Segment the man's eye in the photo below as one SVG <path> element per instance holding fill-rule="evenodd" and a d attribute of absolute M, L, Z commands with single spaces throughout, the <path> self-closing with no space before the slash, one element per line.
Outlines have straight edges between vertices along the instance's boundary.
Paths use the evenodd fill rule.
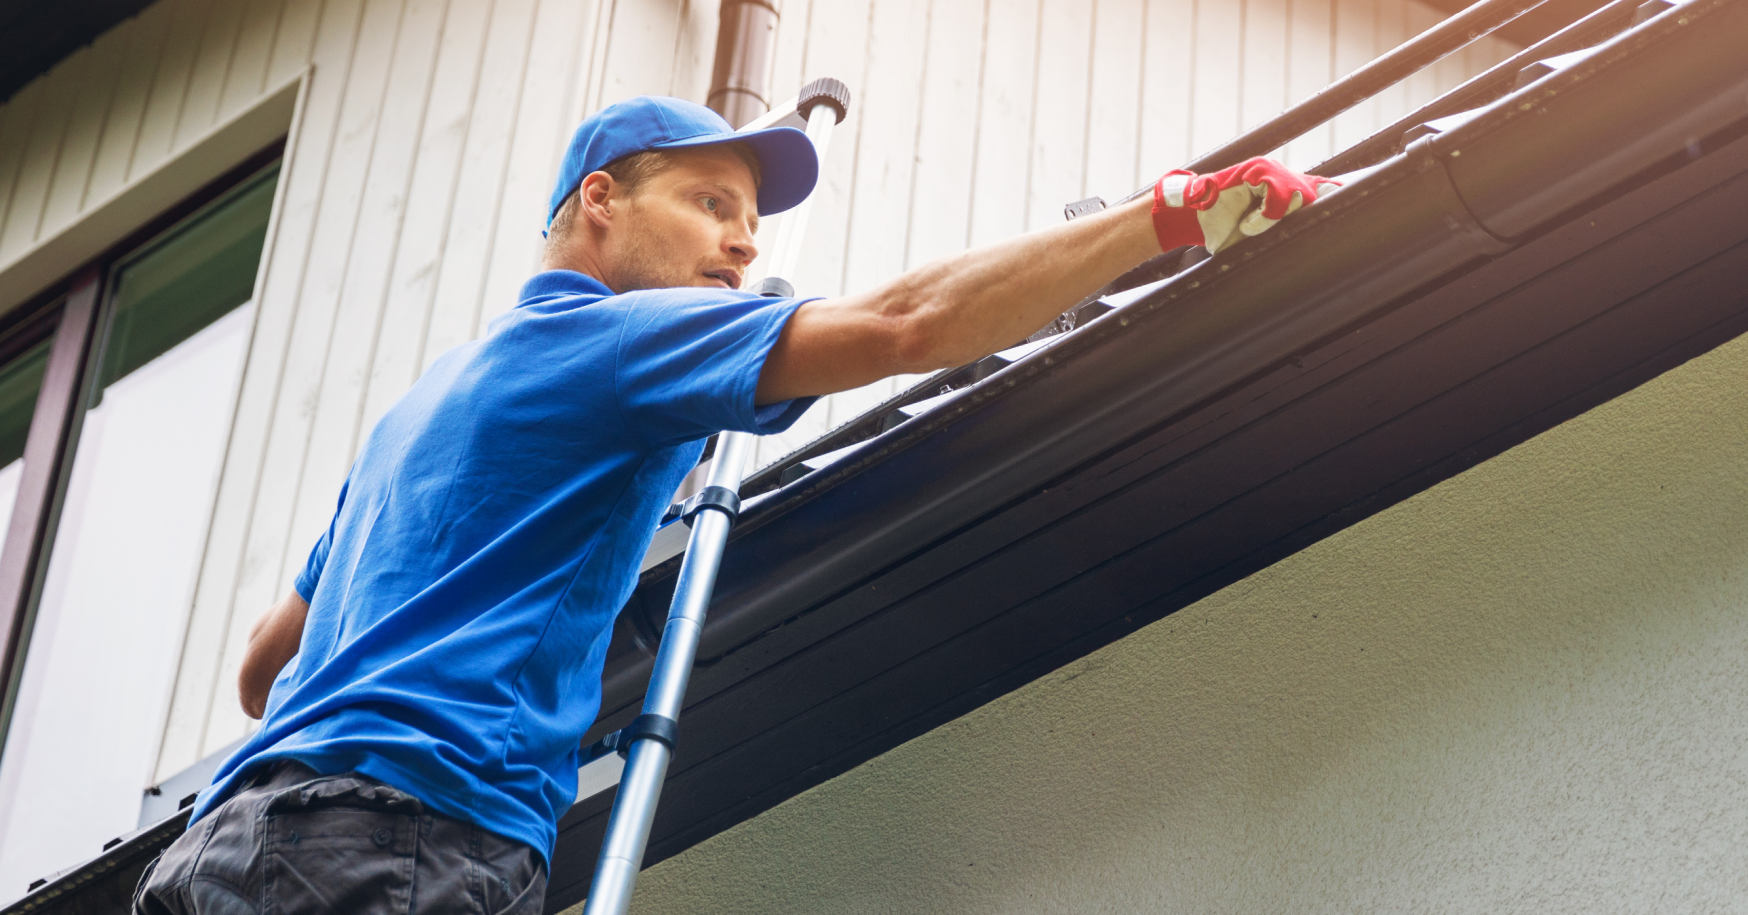
<path fill-rule="evenodd" d="M 714 213 L 718 210 L 718 202 L 716 198 L 712 197 L 703 198 L 703 203 L 708 212 Z"/>

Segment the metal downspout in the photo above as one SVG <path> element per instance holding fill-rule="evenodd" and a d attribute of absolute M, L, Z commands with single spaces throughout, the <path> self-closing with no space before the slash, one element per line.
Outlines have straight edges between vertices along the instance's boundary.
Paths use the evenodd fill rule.
<path fill-rule="evenodd" d="M 768 89 L 768 76 L 776 27 L 780 18 L 780 0 L 721 0 L 719 27 L 711 84 L 705 103 L 737 129 L 769 111 L 771 98 Z"/>

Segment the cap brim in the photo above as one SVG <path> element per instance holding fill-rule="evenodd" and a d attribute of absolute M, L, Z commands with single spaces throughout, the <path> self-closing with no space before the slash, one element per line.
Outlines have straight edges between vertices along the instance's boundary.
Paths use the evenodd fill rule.
<path fill-rule="evenodd" d="M 760 163 L 762 173 L 758 193 L 758 213 L 763 217 L 790 209 L 806 199 L 816 185 L 819 170 L 816 151 L 804 132 L 790 127 L 774 127 L 758 131 L 714 134 L 659 144 L 654 149 L 671 149 L 742 143 L 752 150 Z"/>

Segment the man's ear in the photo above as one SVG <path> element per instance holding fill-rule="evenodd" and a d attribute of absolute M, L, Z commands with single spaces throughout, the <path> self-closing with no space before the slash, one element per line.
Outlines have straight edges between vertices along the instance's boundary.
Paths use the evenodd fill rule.
<path fill-rule="evenodd" d="M 580 216 L 599 228 L 607 228 L 614 216 L 614 205 L 617 201 L 616 184 L 612 176 L 603 171 L 595 171 L 584 177 L 578 191 L 578 207 Z"/>

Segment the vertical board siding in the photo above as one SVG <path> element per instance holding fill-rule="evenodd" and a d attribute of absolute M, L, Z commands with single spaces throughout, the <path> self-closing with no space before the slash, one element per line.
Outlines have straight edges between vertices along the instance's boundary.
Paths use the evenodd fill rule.
<path fill-rule="evenodd" d="M 311 260 L 301 309 L 309 312 L 319 306 L 328 323 L 311 322 L 311 333 L 329 335 L 321 366 L 306 379 L 313 402 L 301 471 L 304 478 L 291 514 L 291 531 L 326 525 L 355 447 L 356 429 L 400 227 L 404 224 L 405 200 L 444 10 L 443 0 L 369 0 L 354 61 L 340 140 L 323 203 L 336 196 L 346 203 L 333 209 L 334 222 L 322 237 L 332 244 L 328 254 Z M 287 589 L 296 549 L 280 573 L 276 592 Z M 410 92 L 403 105 L 388 95 L 391 86 L 405 86 Z M 227 650 L 226 667 L 241 661 Z M 331 493 L 325 500 L 316 494 L 324 488 Z"/>
<path fill-rule="evenodd" d="M 90 49 L 90 63 L 82 77 L 78 94 L 73 105 L 38 227 L 67 224 L 83 207 L 110 102 L 116 88 L 117 69 L 126 35 L 113 31 L 100 37 Z"/>
<path fill-rule="evenodd" d="M 703 102 L 708 92 L 713 69 L 719 10 L 718 0 L 685 0 L 679 16 L 678 29 L 675 45 L 673 71 L 669 84 L 668 94 Z"/>
<path fill-rule="evenodd" d="M 406 201 L 406 217 L 402 224 L 384 308 L 360 425 L 368 429 L 418 376 L 423 362 L 423 354 L 464 147 L 468 136 L 490 9 L 488 4 L 452 0 L 448 5 Z"/>
<path fill-rule="evenodd" d="M 791 0 L 782 5 L 783 12 L 777 23 L 768 84 L 775 103 L 787 98 L 791 88 L 800 86 L 808 66 L 814 62 L 806 59 L 812 44 L 813 0 Z M 839 16 L 851 23 L 854 18 L 847 5 L 833 5 Z M 865 17 L 854 26 L 866 28 Z M 821 0 L 821 4 L 832 4 L 834 0 Z"/>
<path fill-rule="evenodd" d="M 924 53 L 929 41 L 929 5 L 927 0 L 877 0 L 872 4 L 862 84 L 852 88 L 857 94 L 857 118 L 862 121 L 854 147 L 833 143 L 833 160 L 849 155 L 855 162 L 848 211 L 830 215 L 815 207 L 816 219 L 845 218 L 844 290 L 865 289 L 904 270 L 916 140 L 919 129 L 919 103 L 923 94 Z"/>
<path fill-rule="evenodd" d="M 1407 37 L 1412 38 L 1435 26 L 1440 20 L 1440 14 L 1422 3 L 1409 3 L 1404 5 L 1404 24 Z M 1438 94 L 1438 86 L 1433 68 L 1425 68 L 1412 75 L 1404 81 L 1403 103 L 1411 105 L 1415 99 L 1432 98 Z"/>
<path fill-rule="evenodd" d="M 212 5 L 212 0 L 160 0 L 173 8 L 152 82 L 129 170 L 130 179 L 145 174 L 163 162 L 173 153 L 176 133 L 181 120 L 201 36 Z"/>
<path fill-rule="evenodd" d="M 1190 119 L 1186 126 L 1192 155 L 1215 147 L 1237 134 L 1240 127 L 1240 103 L 1244 84 L 1242 68 L 1243 38 L 1243 3 L 1238 0 L 1196 0 L 1192 17 L 1192 56 Z"/>
<path fill-rule="evenodd" d="M 1026 225 L 1014 228 L 1030 230 L 1060 222 L 1064 204 L 1084 197 L 1085 157 L 1088 143 L 1086 117 L 1092 56 L 1092 17 L 1098 6 L 1079 0 L 1042 0 L 1040 11 L 1040 43 L 1034 73 L 1033 129 L 1029 138 L 1031 157 L 1028 165 Z"/>
<path fill-rule="evenodd" d="M 864 119 L 849 117 L 834 129 L 832 145 L 815 192 L 815 207 L 838 216 L 813 221 L 806 238 L 801 271 L 794 279 L 800 289 L 840 291 L 843 286 L 844 257 L 850 225 L 841 215 L 850 212 L 856 157 L 866 126 Z M 868 67 L 866 35 L 872 8 L 870 0 L 840 0 L 817 16 L 810 5 L 806 19 L 796 19 L 796 24 L 806 29 L 797 69 L 774 77 L 770 90 L 778 103 L 794 94 L 807 79 L 832 74 L 859 87 L 851 91 L 858 96 Z M 776 237 L 769 233 L 761 240 L 768 246 Z M 781 217 L 775 217 L 772 224 L 780 224 Z"/>
<path fill-rule="evenodd" d="M 1015 142 L 1013 138 L 1031 136 L 1033 124 L 1035 71 L 1039 48 L 1039 0 L 1002 0 L 998 8 L 986 14 L 975 153 L 967 187 L 970 195 L 967 245 L 984 245 L 1008 236 L 1025 221 L 1026 207 L 1022 190 L 1028 186 L 1029 149 L 1026 144 Z"/>
<path fill-rule="evenodd" d="M 907 265 L 930 261 L 965 248 L 969 224 L 970 196 L 962 192 L 973 167 L 982 56 L 967 36 L 982 36 L 984 30 L 985 0 L 933 0 L 921 85 L 927 86 L 918 101 L 918 120 L 905 235 Z"/>
<path fill-rule="evenodd" d="M 238 34 L 247 5 L 230 2 L 215 2 L 207 11 L 199 33 L 200 39 L 192 66 L 173 141 L 175 148 L 183 147 L 209 130 L 217 122 L 222 94 L 235 58 Z"/>
<path fill-rule="evenodd" d="M 1291 0 L 1288 12 L 1288 39 L 1286 77 L 1289 106 L 1302 102 L 1341 75 L 1336 69 L 1333 52 L 1334 14 L 1331 0 Z M 1287 144 L 1283 152 L 1283 161 L 1306 169 L 1328 158 L 1335 150 L 1333 145 L 1334 127 L 1326 124 Z"/>
<path fill-rule="evenodd" d="M 587 55 L 582 59 L 577 80 L 578 104 L 571 110 L 572 120 L 577 121 L 599 107 L 599 99 L 608 52 L 609 40 L 612 34 L 612 26 L 620 0 L 597 0 L 595 13 L 588 27 L 592 30 L 585 40 L 589 49 Z"/>
<path fill-rule="evenodd" d="M 25 148 L 33 134 L 32 127 L 36 108 L 46 80 L 38 79 L 21 90 L 4 106 L 0 108 L 0 237 L 3 237 L 4 227 L 11 211 L 11 203 L 18 179 L 26 164 Z"/>
<path fill-rule="evenodd" d="M 1148 0 L 1143 31 L 1148 52 L 1143 58 L 1139 74 L 1140 90 L 1140 119 L 1137 148 L 1141 174 L 1161 173 L 1189 161 L 1193 155 L 1189 134 L 1185 127 L 1192 111 L 1196 52 L 1190 39 L 1194 22 L 1195 0 Z M 1135 186 L 1148 179 L 1142 177 Z"/>
<path fill-rule="evenodd" d="M 283 0 L 284 5 L 280 14 L 274 38 L 266 85 L 277 85 L 299 72 L 312 60 L 312 49 L 324 4 L 307 0 Z"/>
<path fill-rule="evenodd" d="M 362 437 L 436 356 L 484 331 L 538 264 L 550 181 L 574 122 L 610 102 L 649 92 L 703 100 L 714 54 L 717 0 L 159 0 L 0 105 L 0 266 L 60 231 L 298 73 L 310 69 L 257 292 L 256 324 L 164 732 L 156 777 L 168 776 L 248 732 L 232 685 L 249 625 L 288 588 L 330 512 Z M 1095 193 L 1110 200 L 1267 118 L 1436 22 L 1440 16 L 1414 0 L 788 0 L 777 29 L 771 93 L 785 99 L 808 79 L 831 74 L 851 84 L 856 110 L 835 135 L 795 283 L 806 295 L 859 292 L 931 259 L 1060 221 L 1063 204 Z M 1511 46 L 1488 38 L 1279 151 L 1304 168 L 1508 55 Z M 762 442 L 755 460 L 765 464 L 910 384 L 902 377 L 823 399 L 792 431 Z M 758 241 L 773 242 L 782 217 L 767 219 Z"/>
<path fill-rule="evenodd" d="M 1376 0 L 1334 0 L 1334 38 L 1333 55 L 1336 73 L 1346 74 L 1376 57 L 1380 50 L 1377 46 L 1377 20 L 1375 14 Z M 1345 148 L 1365 138 L 1378 126 L 1376 115 L 1378 110 L 1377 99 L 1368 99 L 1335 118 L 1333 143 L 1335 149 Z"/>
<path fill-rule="evenodd" d="M 618 0 L 615 6 L 602 79 L 594 107 L 598 108 L 642 94 L 667 94 L 675 76 L 674 55 L 682 22 L 681 17 L 687 6 L 684 0 Z"/>
<path fill-rule="evenodd" d="M 5 260 L 27 248 L 37 234 L 49 187 L 59 155 L 66 122 L 81 79 L 90 62 L 91 55 L 88 47 L 77 52 L 65 61 L 63 66 L 44 79 L 22 153 L 21 167 L 15 179 L 5 223 L 0 226 L 0 262 Z"/>
<path fill-rule="evenodd" d="M 1144 36 L 1145 0 L 1098 0 L 1090 42 L 1089 95 L 1085 104 L 1084 163 L 1081 196 L 1101 195 L 1116 199 L 1140 183 L 1139 123 L 1141 114 L 1142 62 L 1145 55 Z"/>
<path fill-rule="evenodd" d="M 1289 42 L 1289 16 L 1290 0 L 1244 0 L 1240 111 L 1241 129 L 1250 129 L 1287 108 L 1288 85 L 1287 66 L 1290 59 Z"/>
<path fill-rule="evenodd" d="M 412 181 L 425 135 L 424 122 L 429 113 L 430 93 L 438 71 L 435 65 L 451 0 L 409 0 L 402 12 L 385 87 L 406 87 L 408 93 L 400 100 L 385 98 L 375 126 L 378 136 L 368 168 L 366 196 L 347 265 L 334 344 L 326 369 L 318 415 L 332 417 L 324 444 L 341 464 L 347 463 L 358 444 L 358 431 L 389 304 L 395 300 L 388 288 L 397 266 L 403 234 L 418 227 L 408 216 L 417 192 Z M 312 453 L 318 447 L 312 435 Z"/>
<path fill-rule="evenodd" d="M 268 85 L 267 78 L 283 4 L 280 0 L 257 0 L 242 5 L 240 22 L 229 65 L 219 99 L 217 120 L 222 120 L 242 109 L 262 93 Z"/>
<path fill-rule="evenodd" d="M 543 0 L 536 16 L 528 57 L 532 64 L 524 70 L 520 107 L 499 206 L 500 211 L 482 294 L 471 337 L 483 334 L 490 320 L 514 305 L 518 291 L 529 276 L 538 271 L 553 175 L 557 172 L 573 124 L 566 125 L 571 82 L 545 65 L 548 61 L 576 61 L 580 49 L 582 24 L 587 21 L 585 5 L 573 0 Z M 696 77 L 695 60 L 682 66 L 677 58 L 674 71 L 688 81 Z M 707 87 L 693 97 L 701 97 Z"/>
<path fill-rule="evenodd" d="M 444 256 L 439 266 L 437 293 L 422 355 L 423 367 L 450 348 L 471 338 L 479 311 L 489 251 L 516 116 L 535 9 L 533 0 L 496 0 L 486 34 L 486 44 L 467 137 Z"/>
<path fill-rule="evenodd" d="M 103 128 L 82 209 L 101 202 L 126 185 L 145 109 L 156 70 L 165 31 L 168 27 L 171 9 L 167 4 L 160 3 L 149 7 L 137 17 L 114 31 L 126 36 L 113 93 L 108 105 Z"/>

